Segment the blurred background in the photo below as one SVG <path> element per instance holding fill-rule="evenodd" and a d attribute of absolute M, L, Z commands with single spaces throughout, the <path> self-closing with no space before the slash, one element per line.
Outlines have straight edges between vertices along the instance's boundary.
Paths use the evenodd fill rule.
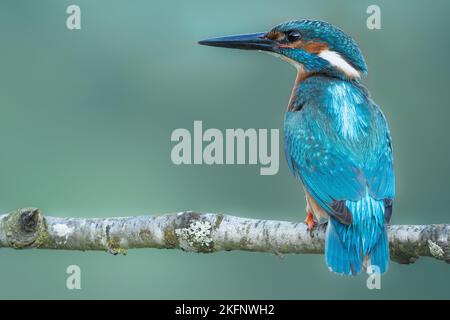
<path fill-rule="evenodd" d="M 285 0 L 280 2 L 261 0 L 194 1 L 44 0 L 1 0 L 0 8 L 0 211 L 7 212 L 23 206 L 35 206 L 53 216 L 98 217 L 169 213 L 188 209 L 204 212 L 219 212 L 247 217 L 297 221 L 305 218 L 303 190 L 289 172 L 281 149 L 279 174 L 272 176 L 259 176 L 259 166 L 175 166 L 170 159 L 172 131 L 177 128 L 192 129 L 194 120 L 202 120 L 204 128 L 282 128 L 284 114 L 295 76 L 295 68 L 266 54 L 196 46 L 197 40 L 220 35 L 264 31 L 285 20 L 307 18 L 325 20 L 339 26 L 356 38 L 366 57 L 370 72 L 366 84 L 388 118 L 394 142 L 397 180 L 397 195 L 392 224 L 450 223 L 450 157 L 448 88 L 450 39 L 448 35 L 449 1 L 379 1 Z M 367 290 L 365 275 L 350 279 L 330 274 L 321 255 L 286 255 L 283 260 L 269 254 L 238 252 L 191 254 L 173 250 L 130 250 L 127 256 L 115 256 L 102 252 L 82 252 L 0 249 L 0 298 L 158 298 L 187 299 L 212 298 L 223 299 L 374 298 L 450 298 L 450 266 L 436 260 L 421 258 L 413 265 L 391 264 L 390 271 L 382 279 L 381 290 Z M 66 7 L 72 4 L 81 6 L 82 30 L 69 32 L 66 27 Z M 72 264 L 80 265 L 82 274 L 82 290 L 66 290 L 66 267 Z M 382 30 L 368 30 L 366 8 L 372 4 L 380 5 Z"/>

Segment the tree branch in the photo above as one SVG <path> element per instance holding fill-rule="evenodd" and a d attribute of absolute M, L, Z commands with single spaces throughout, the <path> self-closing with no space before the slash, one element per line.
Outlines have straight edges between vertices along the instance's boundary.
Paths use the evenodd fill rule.
<path fill-rule="evenodd" d="M 0 247 L 75 250 L 102 250 L 117 254 L 125 254 L 129 248 L 150 248 L 181 249 L 185 251 L 208 253 L 219 251 L 240 250 L 258 252 L 270 252 L 280 255 L 287 253 L 323 253 L 326 225 L 320 225 L 310 233 L 305 223 L 251 219 L 211 213 L 202 214 L 188 211 L 175 214 L 156 216 L 143 216 L 108 218 L 70 218 L 44 217 L 37 208 L 24 208 L 0 216 Z M 436 224 L 434 225 L 392 225 L 388 227 L 391 259 L 404 264 L 412 263 L 420 256 L 432 257 L 450 263 L 450 224 Z"/>

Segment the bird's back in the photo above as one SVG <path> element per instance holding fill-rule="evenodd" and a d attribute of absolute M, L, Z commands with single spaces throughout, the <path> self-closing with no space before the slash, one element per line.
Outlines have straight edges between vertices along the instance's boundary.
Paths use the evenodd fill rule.
<path fill-rule="evenodd" d="M 358 273 L 361 269 L 362 259 L 372 251 L 382 242 L 378 256 L 371 258 L 381 265 L 382 273 L 387 267 L 385 241 L 385 223 L 390 217 L 394 192 L 394 176 L 391 140 L 387 124 L 379 107 L 372 102 L 366 89 L 358 82 L 318 76 L 313 76 L 300 83 L 285 118 L 285 149 L 289 167 L 302 182 L 309 193 L 314 199 L 332 218 L 329 224 L 327 236 L 327 262 L 332 270 L 339 273 L 348 274 Z M 349 255 L 342 256 L 343 252 Z"/>

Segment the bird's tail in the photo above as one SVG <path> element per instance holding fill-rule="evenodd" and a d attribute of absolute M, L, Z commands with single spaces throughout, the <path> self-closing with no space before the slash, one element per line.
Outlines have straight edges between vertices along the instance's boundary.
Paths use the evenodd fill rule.
<path fill-rule="evenodd" d="M 331 271 L 344 275 L 355 275 L 361 272 L 365 258 L 372 267 L 372 272 L 378 272 L 383 273 L 387 271 L 389 263 L 389 249 L 384 217 L 385 206 L 384 201 L 376 200 L 367 194 L 365 197 L 358 201 L 346 201 L 346 205 L 353 216 L 353 223 L 349 225 L 342 224 L 334 218 L 330 218 L 327 228 L 325 243 L 325 255 L 326 263 Z"/>

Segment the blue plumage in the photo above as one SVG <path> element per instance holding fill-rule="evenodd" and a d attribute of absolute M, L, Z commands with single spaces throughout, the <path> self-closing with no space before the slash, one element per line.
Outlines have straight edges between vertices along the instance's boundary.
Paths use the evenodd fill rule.
<path fill-rule="evenodd" d="M 363 56 L 356 42 L 341 30 L 326 22 L 307 20 L 285 22 L 272 28 L 269 32 L 216 38 L 199 42 L 205 45 L 243 49 L 267 51 L 294 65 L 298 71 L 294 88 L 285 117 L 284 132 L 286 158 L 290 169 L 303 185 L 306 192 L 308 217 L 306 221 L 309 227 L 314 227 L 311 216 L 328 217 L 325 245 L 325 261 L 332 272 L 345 275 L 359 274 L 366 265 L 379 267 L 375 271 L 386 272 L 389 264 L 389 250 L 386 226 L 391 217 L 395 187 L 391 138 L 385 118 L 380 109 L 371 99 L 361 80 L 367 75 L 367 67 Z"/>
<path fill-rule="evenodd" d="M 377 264 L 382 272 L 386 272 L 389 260 L 385 223 L 385 198 L 393 199 L 394 193 L 394 178 L 392 154 L 389 131 L 381 111 L 371 100 L 367 92 L 359 83 L 332 78 L 315 76 L 301 82 L 296 91 L 293 111 L 287 111 L 285 119 L 285 150 L 289 166 L 315 200 L 331 217 L 328 227 L 326 242 L 326 262 L 332 271 L 343 274 L 356 274 L 361 271 L 365 257 L 369 256 L 371 264 Z M 332 205 L 338 201 L 344 201 L 345 206 L 352 215 L 352 224 L 342 223 L 339 218 L 343 211 L 336 211 Z"/>

